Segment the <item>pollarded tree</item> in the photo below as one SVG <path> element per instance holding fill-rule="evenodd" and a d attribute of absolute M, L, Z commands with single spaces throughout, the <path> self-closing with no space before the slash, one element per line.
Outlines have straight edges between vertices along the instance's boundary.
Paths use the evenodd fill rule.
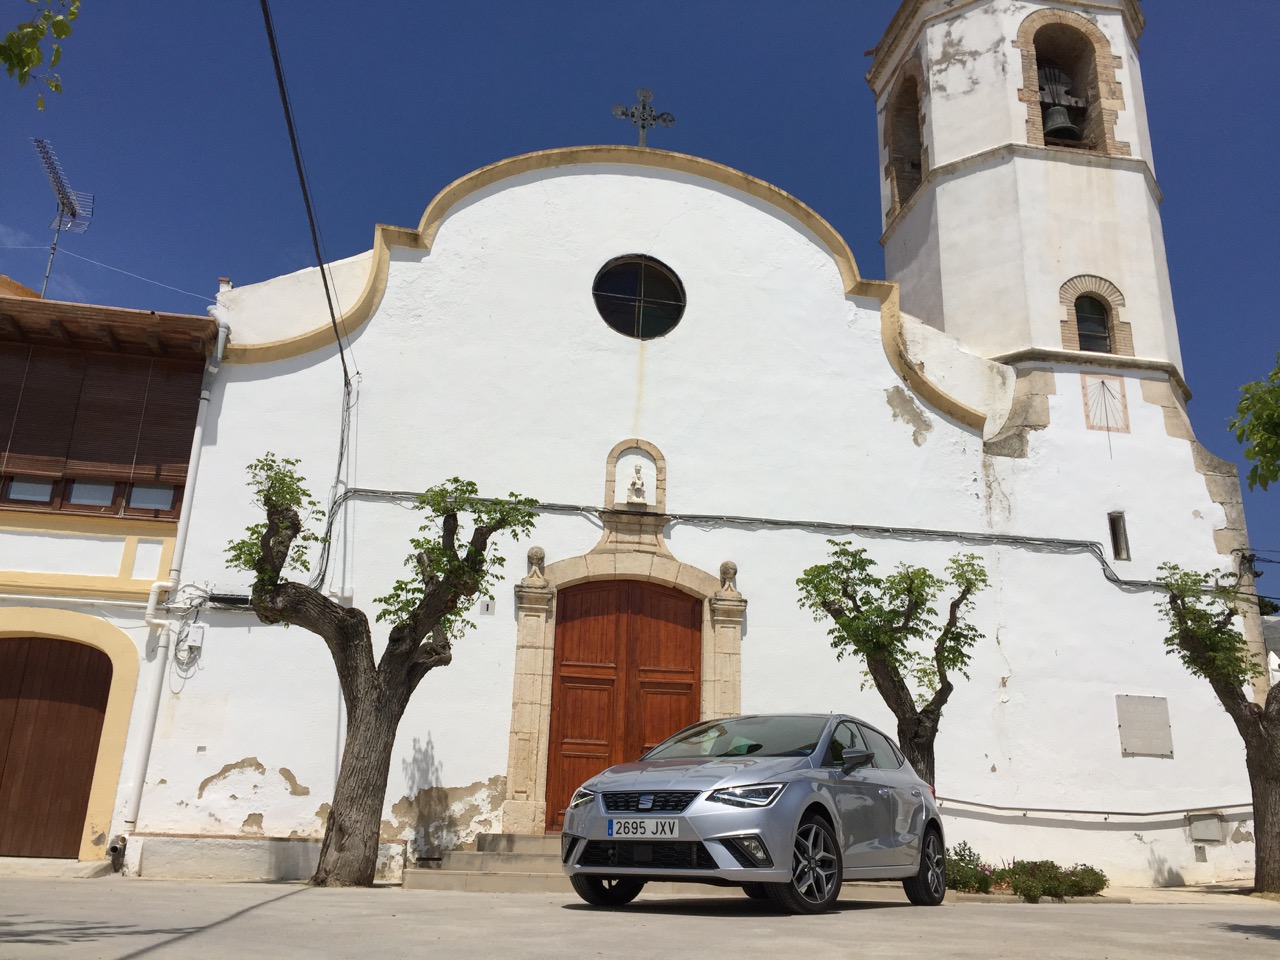
<path fill-rule="evenodd" d="M 965 619 L 971 609 L 973 595 L 988 586 L 987 575 L 976 554 L 955 555 L 946 565 L 946 577 L 938 577 L 925 568 L 902 564 L 883 579 L 872 572 L 875 563 L 863 550 L 832 539 L 830 562 L 808 568 L 796 582 L 801 591 L 800 604 L 812 612 L 816 620 L 830 619 L 829 637 L 839 660 L 850 654 L 862 660 L 868 677 L 896 718 L 898 738 L 904 754 L 918 774 L 932 785 L 935 779 L 935 743 L 942 712 L 953 691 L 952 675 L 965 676 L 971 648 L 983 635 Z M 944 621 L 939 622 L 935 604 L 944 591 L 953 592 Z"/>
<path fill-rule="evenodd" d="M 512 494 L 504 500 L 480 499 L 474 483 L 454 478 L 421 494 L 415 507 L 427 515 L 406 561 L 411 574 L 374 602 L 383 606 L 376 620 L 391 623 L 385 647 L 376 659 L 370 622 L 363 610 L 338 604 L 314 587 L 285 579 L 286 569 L 308 570 L 307 546 L 321 539 L 307 525 L 323 515 L 295 469 L 298 461 L 268 454 L 248 467 L 249 481 L 266 519 L 248 528 L 245 538 L 228 543 L 228 564 L 254 574 L 250 605 L 262 623 L 297 625 L 323 638 L 335 665 L 347 713 L 344 748 L 317 869 L 310 883 L 323 886 L 370 886 L 374 879 L 381 818 L 396 730 L 410 698 L 428 671 L 452 662 L 452 643 L 470 624 L 465 615 L 478 599 L 489 596 L 503 562 L 492 541 L 501 530 L 518 539 L 532 528 L 535 502 Z M 470 524 L 469 536 L 463 533 L 464 521 Z"/>
<path fill-rule="evenodd" d="M 1169 653 L 1177 656 L 1192 674 L 1207 680 L 1243 739 L 1251 789 L 1255 831 L 1255 888 L 1261 892 L 1280 893 L 1280 686 L 1272 685 L 1263 703 L 1254 702 L 1244 691 L 1250 680 L 1264 669 L 1250 651 L 1235 622 L 1242 604 L 1257 603 L 1254 594 L 1240 591 L 1238 576 L 1230 573 L 1207 574 L 1183 569 L 1172 563 L 1161 564 L 1159 581 L 1169 593 L 1158 604 L 1169 629 L 1164 641 Z"/>

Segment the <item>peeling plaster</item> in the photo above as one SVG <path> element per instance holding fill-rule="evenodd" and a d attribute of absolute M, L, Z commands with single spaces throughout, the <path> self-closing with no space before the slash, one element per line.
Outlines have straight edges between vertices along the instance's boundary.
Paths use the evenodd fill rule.
<path fill-rule="evenodd" d="M 240 828 L 241 833 L 256 835 L 264 835 L 264 829 L 263 824 L 264 816 L 261 812 L 249 814 L 243 822 Z"/>
<path fill-rule="evenodd" d="M 1254 836 L 1252 832 L 1245 827 L 1245 822 L 1238 823 L 1230 838 L 1231 843 L 1250 843 L 1254 841 Z"/>
<path fill-rule="evenodd" d="M 933 429 L 932 423 L 913 397 L 900 386 L 896 385 L 885 391 L 887 402 L 893 414 L 893 419 L 902 421 L 913 429 L 913 442 L 918 447 L 925 443 L 927 433 Z"/>
<path fill-rule="evenodd" d="M 968 46 L 953 31 L 957 24 L 953 22 L 948 24 L 938 54 L 931 59 L 931 91 L 942 95 L 960 96 L 971 92 L 979 86 L 980 80 L 976 66 L 978 62 L 994 55 L 996 67 L 1001 77 L 1008 74 L 1008 64 L 1005 49 L 1006 37 L 997 35 L 985 49 Z M 958 73 L 964 84 L 963 88 L 953 90 L 949 88 L 947 74 Z M 995 13 L 988 8 L 987 13 Z"/>
<path fill-rule="evenodd" d="M 331 804 L 326 802 L 321 804 L 315 813 L 315 817 L 323 823 L 327 822 L 328 817 L 331 811 Z"/>
<path fill-rule="evenodd" d="M 300 785 L 292 772 L 287 768 L 281 767 L 278 771 L 288 784 L 290 794 L 294 796 L 305 796 L 310 794 L 310 789 L 306 786 Z"/>
<path fill-rule="evenodd" d="M 408 841 L 419 855 L 435 855 L 472 841 L 477 834 L 496 832 L 500 827 L 501 807 L 506 791 L 506 776 L 497 775 L 486 781 L 473 783 L 463 787 L 432 787 L 419 789 L 413 797 L 405 796 L 392 805 L 390 817 L 381 821 L 380 842 Z"/>
<path fill-rule="evenodd" d="M 91 842 L 93 846 L 103 846 L 106 841 L 106 834 L 101 832 L 94 836 Z"/>
<path fill-rule="evenodd" d="M 247 757 L 237 762 L 225 765 L 215 774 L 202 781 L 197 792 L 197 799 L 202 798 L 205 791 L 211 784 L 237 770 L 252 769 L 259 774 L 265 774 L 266 768 L 260 763 L 256 757 Z"/>

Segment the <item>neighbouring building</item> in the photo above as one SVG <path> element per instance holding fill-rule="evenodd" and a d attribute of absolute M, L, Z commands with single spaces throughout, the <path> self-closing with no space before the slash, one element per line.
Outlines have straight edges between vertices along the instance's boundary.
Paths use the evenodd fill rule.
<path fill-rule="evenodd" d="M 879 109 L 887 281 L 864 278 L 843 239 L 813 210 L 770 184 L 708 160 L 650 149 L 602 146 L 545 151 L 497 162 L 444 187 L 414 228 L 377 227 L 372 251 L 331 265 L 345 352 L 341 357 L 315 269 L 221 292 L 211 319 L 155 317 L 139 348 L 110 310 L 0 298 L 1 361 L 78 354 L 186 371 L 168 437 L 196 438 L 191 468 L 158 465 L 91 431 L 99 461 L 74 455 L 75 429 L 55 468 L 10 434 L 0 526 L 0 633 L 36 650 L 113 634 L 112 751 L 99 753 L 81 856 L 103 854 L 102 838 L 128 833 L 128 870 L 157 876 L 197 857 L 225 875 L 297 876 L 322 833 L 342 741 L 343 703 L 324 643 L 302 630 L 262 626 L 244 606 L 248 577 L 227 570 L 224 546 L 255 519 L 244 466 L 267 451 L 299 459 L 316 492 L 332 503 L 330 540 L 312 573 L 329 595 L 370 611 L 398 577 L 417 521 L 405 494 L 460 475 L 494 496 L 514 490 L 542 502 L 531 549 L 505 542 L 509 576 L 446 667 L 427 676 L 399 728 L 382 838 L 423 856 L 488 833 L 553 833 L 576 782 L 694 719 L 745 711 L 851 711 L 893 730 L 890 714 L 797 603 L 796 576 L 825 557 L 832 536 L 864 545 L 885 569 L 903 561 L 939 569 L 956 552 L 978 552 L 993 579 L 973 617 L 986 636 L 946 710 L 938 742 L 938 789 L 950 834 L 995 860 L 1030 857 L 1092 863 L 1123 884 L 1196 883 L 1252 873 L 1252 814 L 1241 740 L 1209 688 L 1165 654 L 1152 581 L 1164 560 L 1199 569 L 1234 566 L 1247 541 L 1236 470 L 1199 445 L 1190 427 L 1137 54 L 1144 19 L 1135 0 L 905 0 L 876 49 L 868 77 Z M 34 481 L 73 491 L 81 477 L 114 484 L 107 519 L 20 498 Z M 170 483 L 168 510 L 133 519 L 129 491 Z M 1257 615 L 1242 621 L 1249 642 L 1264 656 Z M 75 328 L 77 309 L 111 333 Z M 0 429 L 13 407 L 0 376 Z"/>

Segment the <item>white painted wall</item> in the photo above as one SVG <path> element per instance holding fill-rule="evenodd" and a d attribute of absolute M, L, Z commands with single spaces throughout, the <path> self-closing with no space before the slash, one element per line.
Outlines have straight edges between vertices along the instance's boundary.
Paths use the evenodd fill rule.
<path fill-rule="evenodd" d="M 1189 444 L 1166 435 L 1160 408 L 1143 403 L 1137 380 L 1127 381 L 1131 434 L 1086 431 L 1078 372 L 1059 373 L 1050 429 L 1034 434 L 1028 459 L 984 458 L 979 435 L 922 406 L 924 432 L 895 416 L 885 392 L 902 385 L 886 361 L 875 302 L 845 298 L 833 258 L 791 219 L 727 189 L 686 175 L 590 165 L 522 175 L 477 193 L 444 220 L 430 254 L 396 248 L 383 303 L 352 343 L 360 380 L 348 484 L 381 489 L 418 489 L 458 473 L 476 479 L 487 494 L 514 490 L 550 502 L 601 505 L 606 454 L 618 440 L 637 435 L 657 444 L 667 458 L 669 511 L 1104 540 L 1108 510 L 1126 510 L 1135 558 L 1120 575 L 1145 579 L 1164 558 L 1201 568 L 1216 564 L 1211 531 L 1223 518 L 1191 464 Z M 958 811 L 962 801 L 1015 808 L 986 820 L 954 819 L 952 840 L 972 836 L 991 857 L 1046 855 L 1068 860 L 1079 849 L 1119 880 L 1151 882 L 1148 858 L 1116 833 L 1053 819 L 1036 838 L 1016 827 L 1023 807 L 1142 812 L 1247 802 L 1248 788 L 1235 734 L 1209 691 L 1164 654 L 1152 594 L 1113 587 L 1088 553 L 978 547 L 997 585 L 980 597 L 975 618 L 987 635 L 946 713 L 939 745 L 939 789 Z M 247 613 L 211 613 L 200 665 L 164 695 L 140 830 L 215 835 L 317 836 L 332 785 L 342 722 L 336 681 L 321 642 L 300 630 L 261 626 Z M 732 558 L 750 605 L 743 646 L 743 706 L 750 710 L 853 710 L 892 730 L 891 719 L 852 663 L 836 663 L 824 631 L 796 606 L 795 578 L 826 555 L 824 530 L 675 523 L 667 532 L 676 557 L 711 572 Z M 196 498 L 185 576 L 223 591 L 247 587 L 246 576 L 225 570 L 222 547 L 253 519 L 242 467 L 265 450 L 300 457 L 317 493 L 327 490 L 336 455 L 340 376 L 333 349 L 290 361 L 223 368 Z M 463 788 L 505 773 L 516 632 L 511 584 L 523 573 L 524 544 L 502 543 L 511 562 L 494 611 L 456 648 L 454 664 L 427 677 L 402 723 L 391 771 L 387 820 L 408 838 L 416 825 L 393 814 L 394 803 L 427 785 Z M 593 276 L 605 260 L 633 251 L 657 256 L 682 276 L 690 306 L 670 336 L 643 344 L 616 334 L 597 317 L 589 292 Z M 355 501 L 345 508 L 327 583 L 365 608 L 398 576 L 415 515 L 396 504 Z M 1113 700 L 1117 693 L 1168 696 L 1177 758 L 1166 761 L 1121 758 Z M 1156 830 L 1166 860 L 1190 878 L 1247 873 L 1249 844 L 1227 844 L 1209 864 L 1194 865 L 1190 842 L 1164 820 Z M 584 517 L 545 515 L 533 536 L 551 561 L 586 553 L 599 538 L 599 525 Z M 902 560 L 939 568 L 964 543 L 888 536 L 860 539 L 886 568 Z"/>

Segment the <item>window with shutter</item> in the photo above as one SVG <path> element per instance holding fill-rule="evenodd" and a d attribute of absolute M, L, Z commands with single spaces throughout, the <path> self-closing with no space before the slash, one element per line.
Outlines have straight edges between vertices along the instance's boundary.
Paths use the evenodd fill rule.
<path fill-rule="evenodd" d="M 61 510 L 102 515 L 175 517 L 181 503 L 198 404 L 204 363 L 118 354 L 93 353 L 34 345 L 0 344 L 0 507 L 12 509 Z"/>

